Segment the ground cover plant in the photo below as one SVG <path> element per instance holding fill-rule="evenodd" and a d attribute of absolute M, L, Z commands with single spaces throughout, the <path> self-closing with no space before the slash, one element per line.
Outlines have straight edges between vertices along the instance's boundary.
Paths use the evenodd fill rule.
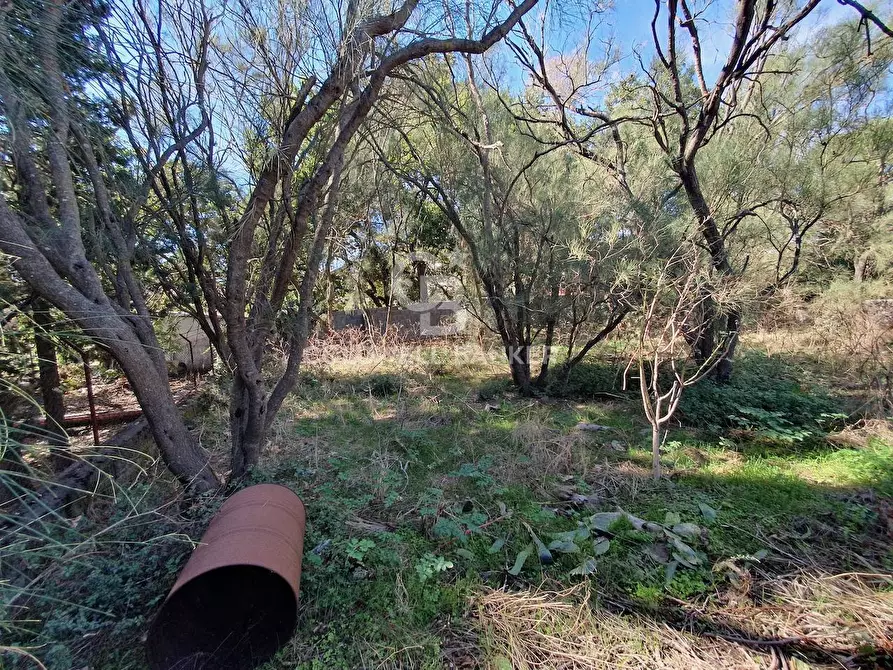
<path fill-rule="evenodd" d="M 0 667 L 64 670 L 144 670 L 147 629 L 171 585 L 226 497 L 256 483 L 282 483 L 303 497 L 308 511 L 298 629 L 265 668 L 881 668 L 893 666 L 893 152 L 893 21 L 888 4 L 849 0 L 466 0 L 0 0 Z"/>
<path fill-rule="evenodd" d="M 806 667 L 880 667 L 889 662 L 893 589 L 890 538 L 893 445 L 881 424 L 829 433 L 818 410 L 840 410 L 830 389 L 791 389 L 782 375 L 762 392 L 793 396 L 819 413 L 809 439 L 796 439 L 767 425 L 730 425 L 722 435 L 695 422 L 673 427 L 664 448 L 665 478 L 655 483 L 650 476 L 650 434 L 635 408 L 636 399 L 526 398 L 507 388 L 493 392 L 491 378 L 502 362 L 471 345 L 444 346 L 435 366 L 413 345 L 378 347 L 349 358 L 322 344 L 302 384 L 275 425 L 268 456 L 243 485 L 266 481 L 286 484 L 303 497 L 308 510 L 300 620 L 295 636 L 268 668 L 445 667 L 712 667 L 728 658 L 739 667 L 771 667 L 781 661 Z M 94 521 L 86 516 L 70 523 L 71 538 L 25 602 L 31 622 L 9 623 L 8 636 L 48 667 L 145 668 L 139 643 L 151 616 L 189 552 L 215 504 L 164 501 L 174 488 L 162 480 L 135 484 Z M 225 390 L 210 381 L 198 402 L 203 441 L 211 450 L 226 443 Z M 742 375 L 785 364 L 752 351 L 742 358 Z M 733 387 L 695 397 L 701 405 L 735 403 L 740 391 Z"/>

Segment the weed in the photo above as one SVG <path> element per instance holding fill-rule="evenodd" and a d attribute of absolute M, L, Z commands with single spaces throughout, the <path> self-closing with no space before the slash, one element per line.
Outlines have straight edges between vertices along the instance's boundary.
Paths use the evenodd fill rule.
<path fill-rule="evenodd" d="M 730 383 L 721 385 L 708 380 L 691 388 L 684 394 L 680 407 L 680 416 L 687 424 L 717 432 L 729 427 L 742 427 L 782 441 L 800 441 L 821 431 L 840 416 L 840 404 L 825 392 L 804 386 L 798 379 L 798 375 L 780 360 L 751 351 L 740 357 L 736 364 L 736 371 Z"/>
<path fill-rule="evenodd" d="M 372 396 L 378 398 L 388 397 L 396 394 L 402 389 L 403 383 L 400 377 L 392 374 L 384 373 L 377 373 L 370 376 L 365 382 L 364 389 Z"/>

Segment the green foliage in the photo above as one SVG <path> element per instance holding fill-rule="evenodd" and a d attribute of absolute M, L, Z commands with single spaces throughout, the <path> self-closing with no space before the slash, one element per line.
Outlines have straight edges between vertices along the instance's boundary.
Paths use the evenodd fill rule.
<path fill-rule="evenodd" d="M 361 539 L 352 538 L 348 543 L 346 549 L 346 555 L 359 563 L 362 563 L 367 553 L 376 546 L 375 542 L 367 538 Z"/>
<path fill-rule="evenodd" d="M 385 397 L 397 394 L 402 388 L 402 379 L 397 375 L 386 373 L 377 373 L 370 376 L 365 382 L 364 389 L 371 395 L 378 398 Z"/>
<path fill-rule="evenodd" d="M 295 637 L 267 667 L 352 669 L 391 655 L 406 667 L 441 667 L 441 622 L 462 617 L 470 595 L 480 588 L 547 582 L 565 586 L 587 580 L 595 592 L 646 611 L 669 606 L 677 599 L 692 601 L 714 598 L 754 565 L 769 571 L 777 564 L 775 545 L 790 553 L 805 552 L 822 567 L 840 572 L 859 569 L 850 551 L 868 551 L 880 520 L 872 502 L 860 491 L 893 492 L 892 446 L 876 440 L 863 449 L 789 449 L 774 455 L 750 447 L 765 438 L 744 435 L 734 451 L 713 437 L 680 432 L 666 447 L 668 460 L 677 463 L 693 451 L 671 481 L 626 480 L 631 470 L 616 459 L 638 459 L 638 452 L 602 455 L 596 438 L 580 446 L 600 459 L 585 476 L 574 470 L 565 475 L 547 474 L 519 463 L 511 431 L 530 416 L 529 402 L 506 398 L 498 412 L 467 412 L 468 381 L 451 379 L 459 393 L 441 398 L 438 409 L 455 417 L 451 426 L 409 430 L 395 422 L 374 419 L 399 403 L 394 395 L 334 403 L 327 385 L 309 387 L 289 400 L 302 418 L 283 429 L 281 457 L 256 470 L 252 481 L 277 481 L 293 487 L 305 500 L 307 515 L 300 618 Z M 110 544 L 85 547 L 91 554 L 69 564 L 47 594 L 66 601 L 64 605 L 48 601 L 28 633 L 9 638 L 23 644 L 47 643 L 38 656 L 54 670 L 90 664 L 98 670 L 144 670 L 138 639 L 188 553 L 189 545 L 176 539 L 183 527 L 155 523 L 108 533 Z M 549 425 L 569 434 L 580 419 L 616 425 L 619 433 L 634 435 L 641 427 L 628 419 L 629 406 L 617 402 L 607 407 L 592 403 L 584 406 L 548 405 Z M 417 392 L 416 379 L 398 405 L 411 414 L 428 412 L 433 385 Z M 569 487 L 592 498 L 590 503 L 567 504 L 554 493 Z M 197 538 L 212 507 L 188 527 Z M 202 410 L 223 415 L 226 407 L 209 402 Z M 887 569 L 882 557 L 865 555 L 881 569 Z M 340 389 L 360 388 L 347 380 Z M 59 542 L 69 544 L 73 538 L 59 535 Z"/>
<path fill-rule="evenodd" d="M 797 372 L 787 367 L 780 361 L 755 352 L 749 352 L 737 361 L 734 375 L 729 383 L 719 385 L 709 379 L 685 391 L 678 415 L 689 425 L 712 430 L 717 432 L 727 427 L 742 427 L 756 432 L 768 438 L 785 442 L 798 442 L 823 432 L 823 428 L 840 417 L 840 403 L 825 392 L 811 388 L 797 378 Z"/>
<path fill-rule="evenodd" d="M 488 380 L 479 386 L 476 394 L 478 400 L 486 402 L 497 400 L 510 388 L 511 384 L 509 380 L 505 378 L 497 378 Z"/>
<path fill-rule="evenodd" d="M 32 544 L 29 552 L 18 554 L 13 546 L 3 546 L 0 551 L 5 563 L 16 562 L 21 569 L 42 575 L 27 591 L 27 614 L 14 630 L 9 640 L 20 646 L 40 648 L 40 657 L 49 670 L 63 670 L 87 665 L 98 670 L 145 667 L 142 641 L 154 610 L 163 599 L 193 547 L 188 537 L 203 526 L 216 508 L 216 502 L 197 509 L 198 514 L 189 523 L 170 518 L 149 507 L 158 494 L 141 486 L 118 492 L 120 498 L 107 515 L 92 520 L 83 515 L 73 522 L 44 525 L 40 544 Z M 1 584 L 4 600 L 17 592 L 11 584 Z"/>
<path fill-rule="evenodd" d="M 607 396 L 622 396 L 627 394 L 622 389 L 622 382 L 623 364 L 615 366 L 605 361 L 584 361 L 571 368 L 566 380 L 561 377 L 560 368 L 551 375 L 547 391 L 551 395 L 585 399 L 603 398 Z"/>
<path fill-rule="evenodd" d="M 426 553 L 415 565 L 415 570 L 420 582 L 424 583 L 441 573 L 453 568 L 453 563 L 440 556 L 435 555 L 431 553 Z"/>

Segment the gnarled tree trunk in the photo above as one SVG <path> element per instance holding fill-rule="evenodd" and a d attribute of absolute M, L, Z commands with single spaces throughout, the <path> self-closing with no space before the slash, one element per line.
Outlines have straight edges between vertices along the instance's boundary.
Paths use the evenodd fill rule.
<path fill-rule="evenodd" d="M 39 385 L 42 405 L 45 417 L 45 431 L 47 440 L 51 446 L 51 466 L 57 471 L 64 469 L 70 462 L 68 450 L 68 436 L 63 426 L 65 412 L 64 399 L 61 387 L 56 345 L 49 335 L 53 325 L 49 302 L 39 300 L 33 305 L 32 315 L 35 327 L 34 332 L 35 347 L 38 360 Z"/>

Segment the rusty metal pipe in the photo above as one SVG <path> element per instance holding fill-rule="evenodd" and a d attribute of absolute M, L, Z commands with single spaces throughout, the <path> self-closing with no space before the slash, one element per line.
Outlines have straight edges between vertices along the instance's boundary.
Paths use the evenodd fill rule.
<path fill-rule="evenodd" d="M 99 439 L 98 426 L 96 420 L 95 400 L 93 391 L 92 378 L 92 373 L 89 361 L 85 352 L 82 352 L 81 354 L 87 392 L 89 412 L 91 419 L 90 423 L 94 441 L 94 445 L 99 445 L 100 441 Z"/>
<path fill-rule="evenodd" d="M 269 659 L 290 637 L 296 624 L 306 512 L 300 498 L 288 488 L 279 485 L 263 484 L 243 489 L 229 498 L 214 517 L 201 541 L 182 571 L 149 629 L 146 645 L 151 670 L 249 670 Z"/>
<path fill-rule="evenodd" d="M 129 422 L 142 416 L 142 410 L 136 409 L 134 410 L 122 410 L 102 412 L 96 412 L 92 415 L 88 413 L 69 414 L 64 417 L 61 422 L 62 426 L 67 428 L 89 426 L 94 422 L 98 425 L 103 425 L 117 423 Z M 48 423 L 46 419 L 41 419 L 33 423 L 41 427 L 46 427 Z"/>

